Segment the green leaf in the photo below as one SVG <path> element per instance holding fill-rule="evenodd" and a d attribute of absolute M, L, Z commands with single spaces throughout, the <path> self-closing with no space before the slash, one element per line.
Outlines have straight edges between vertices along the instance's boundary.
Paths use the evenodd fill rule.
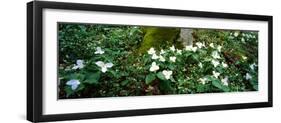
<path fill-rule="evenodd" d="M 199 56 L 197 54 L 193 54 L 192 57 L 195 61 L 199 61 Z"/>
<path fill-rule="evenodd" d="M 218 88 L 221 89 L 223 88 L 220 82 L 220 81 L 213 79 L 212 80 L 212 85 L 213 85 Z"/>
<path fill-rule="evenodd" d="M 88 74 L 86 77 L 85 83 L 93 84 L 97 84 L 100 78 L 100 72 L 95 72 L 97 73 Z"/>
<path fill-rule="evenodd" d="M 223 85 L 222 84 L 219 80 L 215 79 L 211 79 L 212 81 L 212 85 L 224 91 L 224 92 L 228 92 L 229 90 L 229 88 Z"/>
<path fill-rule="evenodd" d="M 129 80 L 125 80 L 121 82 L 121 85 L 124 86 L 128 84 L 129 82 Z"/>
<path fill-rule="evenodd" d="M 168 92 L 172 90 L 172 89 L 170 81 L 166 81 L 168 80 L 164 81 L 161 81 L 159 87 L 160 90 L 164 92 Z"/>
<path fill-rule="evenodd" d="M 85 85 L 83 84 L 79 84 L 78 88 L 74 91 L 80 91 L 84 89 L 85 87 Z"/>
<path fill-rule="evenodd" d="M 166 80 L 165 76 L 161 73 L 163 72 L 158 72 L 157 75 L 158 78 L 162 80 Z"/>
<path fill-rule="evenodd" d="M 175 68 L 175 66 L 170 64 L 169 66 L 168 64 L 168 68 L 172 70 L 176 69 Z"/>
<path fill-rule="evenodd" d="M 255 90 L 258 90 L 258 82 L 255 80 L 253 80 L 249 82 L 251 83 L 251 84 Z"/>
<path fill-rule="evenodd" d="M 68 97 L 74 93 L 74 91 L 70 88 L 72 87 L 66 86 L 64 89 L 65 93 L 66 91 L 66 96 Z"/>
<path fill-rule="evenodd" d="M 185 57 L 188 57 L 193 54 L 191 52 L 187 52 L 185 53 L 184 54 Z"/>
<path fill-rule="evenodd" d="M 145 80 L 146 84 L 150 84 L 152 81 L 156 79 L 155 74 L 151 74 L 147 75 Z"/>
<path fill-rule="evenodd" d="M 67 74 L 66 79 L 70 79 L 68 80 L 72 79 L 76 79 L 81 80 L 85 79 L 85 75 L 83 74 L 78 73 L 74 73 L 69 75 L 68 76 Z"/>

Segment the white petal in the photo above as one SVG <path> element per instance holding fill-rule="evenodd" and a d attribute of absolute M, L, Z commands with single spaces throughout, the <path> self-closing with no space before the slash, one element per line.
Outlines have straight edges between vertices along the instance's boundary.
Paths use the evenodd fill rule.
<path fill-rule="evenodd" d="M 107 67 L 102 67 L 101 71 L 104 73 L 107 71 Z"/>
<path fill-rule="evenodd" d="M 105 66 L 104 62 L 100 61 L 99 61 L 95 63 L 97 66 L 101 67 Z"/>
<path fill-rule="evenodd" d="M 212 48 L 214 48 L 214 44 L 212 43 L 211 42 L 209 46 Z"/>
<path fill-rule="evenodd" d="M 159 60 L 162 62 L 165 62 L 165 58 L 163 56 L 159 56 Z"/>
<path fill-rule="evenodd" d="M 107 68 L 111 68 L 113 65 L 113 63 L 107 63 L 105 65 Z"/>
<path fill-rule="evenodd" d="M 159 66 L 155 64 L 157 63 L 153 62 L 149 70 L 152 72 L 159 70 Z"/>
<path fill-rule="evenodd" d="M 84 61 L 82 60 L 77 60 L 76 63 L 78 65 L 82 65 Z"/>
<path fill-rule="evenodd" d="M 67 81 L 66 85 L 72 85 L 72 80 L 68 81 Z"/>
<path fill-rule="evenodd" d="M 153 47 L 148 50 L 148 54 L 152 54 L 151 55 L 156 53 L 156 52 Z"/>
<path fill-rule="evenodd" d="M 97 47 L 95 53 L 96 54 L 103 54 L 105 52 L 100 48 L 102 47 Z"/>
<path fill-rule="evenodd" d="M 97 51 L 101 51 L 101 47 L 97 47 L 96 49 Z"/>
<path fill-rule="evenodd" d="M 153 54 L 152 57 L 152 59 L 158 59 L 159 57 L 155 54 Z"/>
<path fill-rule="evenodd" d="M 170 59 L 170 61 L 175 62 L 176 61 L 176 57 L 173 56 L 173 57 L 168 58 Z"/>
<path fill-rule="evenodd" d="M 75 65 L 71 68 L 74 69 L 78 69 L 80 67 L 76 65 Z"/>
<path fill-rule="evenodd" d="M 166 52 L 162 49 L 161 48 L 160 54 L 164 54 Z"/>
<path fill-rule="evenodd" d="M 76 84 L 71 86 L 72 90 L 76 90 L 78 87 L 78 85 Z"/>
<path fill-rule="evenodd" d="M 185 50 L 189 51 L 192 50 L 192 46 L 187 46 L 186 45 Z"/>
<path fill-rule="evenodd" d="M 170 48 L 171 51 L 175 51 L 175 49 L 174 45 L 171 47 Z"/>

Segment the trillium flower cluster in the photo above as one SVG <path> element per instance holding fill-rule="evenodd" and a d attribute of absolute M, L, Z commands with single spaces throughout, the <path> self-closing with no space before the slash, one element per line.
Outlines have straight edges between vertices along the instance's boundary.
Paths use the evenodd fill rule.
<path fill-rule="evenodd" d="M 94 63 L 96 64 L 96 65 L 101 68 L 101 72 L 105 73 L 109 68 L 113 67 L 113 63 L 109 62 L 110 63 L 105 63 L 102 61 L 98 61 Z M 67 80 L 66 85 L 70 86 L 72 90 L 76 90 L 80 84 L 80 81 L 76 79 L 72 79 L 68 81 Z M 71 68 L 75 70 L 77 69 L 81 69 L 85 67 L 84 62 L 84 60 L 77 59 L 79 60 L 76 61 L 76 64 Z M 101 55 L 105 53 L 105 51 L 100 48 L 102 47 L 97 47 L 95 53 L 96 54 L 97 54 Z"/>
<path fill-rule="evenodd" d="M 155 50 L 153 47 L 151 48 L 147 51 L 149 55 L 150 54 L 151 55 L 151 59 L 155 60 L 159 59 L 159 61 L 164 62 L 166 61 L 164 57 L 161 55 L 165 54 L 165 51 L 163 50 L 161 50 L 160 55 L 157 55 Z"/>
<path fill-rule="evenodd" d="M 98 61 L 94 63 L 96 64 L 96 65 L 101 68 L 101 72 L 105 73 L 108 69 L 109 68 L 113 67 L 113 63 L 110 62 L 106 63 L 102 61 Z M 106 52 L 100 48 L 102 47 L 97 47 L 95 53 L 96 54 L 103 54 Z"/>
<path fill-rule="evenodd" d="M 166 60 L 164 56 L 168 55 L 165 53 L 170 52 L 176 53 L 180 55 L 182 54 L 182 50 L 178 49 L 175 48 L 175 46 L 171 46 L 168 51 L 166 51 L 162 49 L 160 51 L 159 55 L 157 55 L 157 51 L 152 47 L 146 52 L 150 55 L 152 60 L 157 60 L 161 62 L 165 62 Z M 149 71 L 151 72 L 155 72 L 159 70 L 160 68 L 159 64 L 157 64 L 157 61 L 153 61 L 151 65 L 150 66 Z M 171 78 L 173 71 L 169 70 L 164 70 L 160 73 L 163 74 L 164 78 L 168 80 L 171 79 Z M 168 57 L 170 62 L 175 63 L 177 58 L 176 56 L 172 56 Z"/>

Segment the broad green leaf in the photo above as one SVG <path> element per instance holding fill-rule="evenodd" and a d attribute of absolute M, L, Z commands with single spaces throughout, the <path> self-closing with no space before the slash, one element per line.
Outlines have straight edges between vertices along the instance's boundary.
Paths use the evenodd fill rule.
<path fill-rule="evenodd" d="M 147 75 L 145 80 L 146 84 L 150 84 L 152 81 L 156 79 L 155 74 L 151 74 Z"/>
<path fill-rule="evenodd" d="M 165 76 L 161 73 L 163 72 L 158 72 L 157 75 L 158 78 L 162 80 L 166 80 Z"/>
<path fill-rule="evenodd" d="M 169 65 L 168 66 L 169 69 L 174 70 L 175 68 L 175 66 L 171 64 Z"/>
<path fill-rule="evenodd" d="M 86 78 L 85 83 L 93 84 L 97 84 L 100 78 L 100 72 L 95 72 L 97 73 L 92 73 L 87 75 Z"/>
<path fill-rule="evenodd" d="M 84 89 L 85 87 L 85 85 L 81 83 L 82 84 L 79 84 L 78 88 L 74 91 L 79 91 Z"/>
<path fill-rule="evenodd" d="M 124 86 L 128 84 L 129 82 L 129 80 L 125 80 L 121 82 L 121 85 Z"/>
<path fill-rule="evenodd" d="M 68 74 L 70 75 L 66 76 L 66 79 L 70 79 L 68 80 L 73 79 L 77 79 L 81 80 L 85 79 L 85 75 L 83 74 L 78 73 L 74 73 L 72 74 Z"/>
<path fill-rule="evenodd" d="M 223 85 L 222 84 L 219 80 L 215 79 L 212 79 L 212 85 L 224 91 L 224 92 L 228 92 L 229 90 L 229 88 Z"/>
<path fill-rule="evenodd" d="M 164 92 L 168 92 L 172 89 L 170 81 L 166 81 L 168 80 L 164 81 L 161 81 L 159 87 L 160 90 Z"/>
<path fill-rule="evenodd" d="M 249 82 L 251 83 L 251 84 L 255 90 L 258 90 L 258 82 L 255 80 L 253 80 Z"/>
<path fill-rule="evenodd" d="M 66 86 L 64 89 L 64 90 L 66 93 L 67 97 L 68 97 L 74 93 L 74 91 L 70 88 L 72 87 Z"/>
<path fill-rule="evenodd" d="M 218 88 L 221 89 L 223 88 L 220 82 L 220 81 L 213 79 L 212 80 L 212 85 L 213 85 Z"/>

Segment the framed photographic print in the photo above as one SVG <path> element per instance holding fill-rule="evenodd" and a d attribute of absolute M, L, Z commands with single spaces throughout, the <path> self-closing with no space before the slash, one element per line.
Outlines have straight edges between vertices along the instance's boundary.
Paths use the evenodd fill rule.
<path fill-rule="evenodd" d="M 266 107 L 272 107 L 272 16 L 224 13 L 147 8 L 71 3 L 34 1 L 27 4 L 27 120 L 35 122 L 84 119 L 128 116 L 162 114 L 234 109 Z"/>

